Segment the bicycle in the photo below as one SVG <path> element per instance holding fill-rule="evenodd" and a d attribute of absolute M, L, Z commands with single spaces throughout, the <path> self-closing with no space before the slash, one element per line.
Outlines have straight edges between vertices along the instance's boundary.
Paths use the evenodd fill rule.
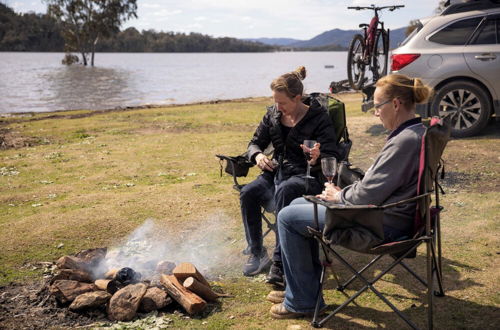
<path fill-rule="evenodd" d="M 378 7 L 372 5 L 368 7 L 347 7 L 348 9 L 363 10 L 367 9 L 374 11 L 374 15 L 369 24 L 360 24 L 359 27 L 363 29 L 363 35 L 359 34 L 355 34 L 349 46 L 347 65 L 348 80 L 351 87 L 356 90 L 362 89 L 364 84 L 368 79 L 365 76 L 366 67 L 368 67 L 372 73 L 372 80 L 375 82 L 387 73 L 389 42 L 389 30 L 384 30 L 384 22 L 380 21 L 378 13 L 385 8 L 391 11 L 404 7 L 404 5 L 397 5 Z"/>

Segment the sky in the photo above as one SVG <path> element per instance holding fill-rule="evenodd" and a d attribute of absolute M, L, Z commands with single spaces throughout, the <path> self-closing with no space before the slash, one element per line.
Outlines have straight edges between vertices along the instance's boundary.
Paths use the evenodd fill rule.
<path fill-rule="evenodd" d="M 190 32 L 197 32 L 215 37 L 256 38 L 266 37 L 271 38 L 290 38 L 307 40 L 323 32 L 337 28 L 345 30 L 358 29 L 358 23 L 368 23 L 372 15 L 373 11 L 362 11 L 348 10 L 346 6 L 365 6 L 373 3 L 379 6 L 386 5 L 404 5 L 406 7 L 392 12 L 383 11 L 381 17 L 387 27 L 393 29 L 407 26 L 410 20 L 434 15 L 434 10 L 438 7 L 439 0 L 278 0 L 137 0 L 138 8 L 138 18 L 128 21 L 123 25 L 122 29 L 133 26 L 139 30 L 153 29 L 157 31 Z M 19 13 L 33 12 L 40 13 L 46 13 L 46 4 L 41 0 L 0 0 Z"/>

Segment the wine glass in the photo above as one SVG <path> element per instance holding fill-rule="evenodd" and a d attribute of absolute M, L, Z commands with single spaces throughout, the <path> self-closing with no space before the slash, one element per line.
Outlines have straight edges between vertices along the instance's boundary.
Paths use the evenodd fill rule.
<path fill-rule="evenodd" d="M 327 179 L 329 184 L 332 184 L 333 179 L 336 173 L 337 167 L 337 159 L 334 157 L 326 157 L 321 159 L 321 165 L 323 174 Z"/>
<path fill-rule="evenodd" d="M 311 159 L 310 149 L 312 149 L 317 142 L 316 140 L 304 140 L 303 145 L 306 147 L 307 151 L 304 151 L 305 156 L 307 161 L 307 173 L 305 177 L 307 179 L 312 179 L 315 178 L 310 175 L 310 167 L 311 167 L 309 162 Z"/>

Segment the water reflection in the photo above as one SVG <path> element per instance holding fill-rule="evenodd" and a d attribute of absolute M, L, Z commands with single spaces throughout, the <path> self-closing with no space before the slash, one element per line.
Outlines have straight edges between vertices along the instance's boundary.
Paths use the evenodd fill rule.
<path fill-rule="evenodd" d="M 112 108 L 123 105 L 123 99 L 134 99 L 134 94 L 139 94 L 133 86 L 134 79 L 130 79 L 133 73 L 123 69 L 112 68 L 92 67 L 73 66 L 58 68 L 57 70 L 41 73 L 39 79 L 46 82 L 46 90 L 47 94 L 42 97 L 42 101 L 51 104 L 51 108 L 62 109 L 66 110 L 73 109 L 95 109 Z"/>

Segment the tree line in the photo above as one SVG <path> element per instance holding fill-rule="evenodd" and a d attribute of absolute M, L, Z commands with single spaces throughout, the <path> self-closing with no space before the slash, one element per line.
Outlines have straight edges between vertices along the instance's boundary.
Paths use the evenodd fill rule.
<path fill-rule="evenodd" d="M 198 33 L 190 33 L 158 32 L 154 30 L 144 30 L 140 32 L 131 26 L 123 31 L 118 31 L 108 36 L 102 36 L 99 41 L 94 43 L 96 52 L 258 52 L 275 51 L 276 47 L 229 37 L 216 38 Z M 55 52 L 72 51 L 79 51 L 65 48 L 64 34 L 67 30 L 55 18 L 48 15 L 31 13 L 23 14 L 18 14 L 4 4 L 0 3 L 0 51 L 51 51 Z"/>

